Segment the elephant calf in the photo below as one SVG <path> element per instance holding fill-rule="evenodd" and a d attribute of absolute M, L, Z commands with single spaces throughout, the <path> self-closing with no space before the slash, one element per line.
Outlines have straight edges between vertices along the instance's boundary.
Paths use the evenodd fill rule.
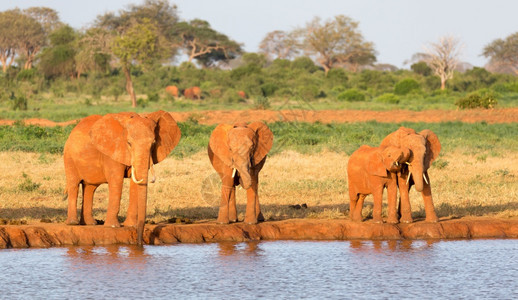
<path fill-rule="evenodd" d="M 267 153 L 269 152 L 273 144 L 273 134 L 267 125 L 261 122 L 254 122 L 249 124 L 243 123 L 237 123 L 233 125 L 227 124 L 221 124 L 216 127 L 211 135 L 208 148 L 208 153 L 211 163 L 220 176 L 222 181 L 222 195 L 217 222 L 226 224 L 230 222 L 237 222 L 237 217 L 235 195 L 235 187 L 240 184 L 243 188 L 247 190 L 247 198 L 246 213 L 244 221 L 250 224 L 254 224 L 265 219 L 260 210 L 258 195 L 258 175 L 265 162 Z"/>
<path fill-rule="evenodd" d="M 389 210 L 388 223 L 397 223 L 397 216 L 395 208 L 392 204 L 396 202 L 397 196 L 397 180 L 396 173 L 409 158 L 409 154 L 408 150 L 396 147 L 372 147 L 363 145 L 350 156 L 347 169 L 350 203 L 350 216 L 353 221 L 362 221 L 361 214 L 364 200 L 367 195 L 372 194 L 374 198 L 373 218 L 374 222 L 381 223 L 383 222 L 381 214 L 382 210 L 382 199 L 384 187 L 387 187 L 389 206 Z"/>

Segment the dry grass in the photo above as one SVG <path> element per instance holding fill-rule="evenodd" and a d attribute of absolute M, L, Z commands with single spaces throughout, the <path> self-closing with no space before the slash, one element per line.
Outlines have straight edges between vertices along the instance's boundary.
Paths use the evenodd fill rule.
<path fill-rule="evenodd" d="M 308 155 L 294 152 L 284 152 L 268 159 L 260 176 L 260 200 L 265 219 L 306 218 L 344 218 L 348 207 L 346 171 L 348 156 L 340 153 L 326 152 Z M 480 216 L 518 217 L 518 152 L 501 153 L 497 156 L 476 156 L 459 152 L 443 154 L 437 164 L 430 170 L 435 206 L 440 217 Z M 17 152 L 0 152 L 0 181 L 0 219 L 25 220 L 30 223 L 45 219 L 61 223 L 66 217 L 67 200 L 63 200 L 65 181 L 63 164 L 61 155 L 40 154 Z M 205 153 L 200 153 L 184 159 L 169 158 L 155 167 L 158 182 L 150 185 L 148 199 L 148 219 L 157 222 L 177 217 L 199 220 L 216 218 L 219 202 L 219 178 L 213 170 Z M 94 201 L 96 219 L 104 219 L 107 197 L 107 185 L 102 185 L 96 193 Z M 424 211 L 420 195 L 412 191 L 411 197 L 414 218 L 424 218 Z M 238 189 L 237 199 L 239 218 L 243 219 L 246 200 L 245 192 Z M 128 193 L 126 184 L 120 214 L 122 220 L 127 209 Z M 369 215 L 372 198 L 368 197 L 364 214 Z M 290 206 L 305 203 L 309 208 L 294 208 Z"/>

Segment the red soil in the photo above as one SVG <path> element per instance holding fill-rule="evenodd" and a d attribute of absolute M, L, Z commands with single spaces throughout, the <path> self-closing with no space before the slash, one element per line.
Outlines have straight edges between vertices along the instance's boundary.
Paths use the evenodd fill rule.
<path fill-rule="evenodd" d="M 518 238 L 518 219 L 503 220 L 484 218 L 464 218 L 453 220 L 444 220 L 438 223 L 417 222 L 410 224 L 377 224 L 370 222 L 359 223 L 341 219 L 330 220 L 304 219 L 294 219 L 282 221 L 273 221 L 261 223 L 257 225 L 250 225 L 239 223 L 228 225 L 220 225 L 213 222 L 183 225 L 172 224 L 156 225 L 147 225 L 145 229 L 144 238 L 145 243 L 155 245 L 181 243 L 219 242 L 230 241 L 241 242 L 259 240 L 354 240 L 358 239 L 379 240 L 445 239 L 498 238 Z M 0 226 L 0 248 L 16 248 L 82 245 L 136 244 L 136 230 L 132 228 L 112 228 L 99 225 L 95 226 L 69 226 L 62 224 L 42 224 L 36 225 Z"/>
<path fill-rule="evenodd" d="M 518 122 L 518 108 L 505 108 L 501 109 L 493 109 L 489 110 L 483 109 L 461 110 L 438 110 L 416 111 L 399 110 L 385 111 L 341 110 L 244 110 L 206 111 L 184 112 L 170 112 L 176 120 L 182 122 L 190 118 L 195 119 L 202 124 L 210 124 L 259 121 L 273 122 L 278 121 L 301 121 L 305 122 L 340 123 L 375 121 L 388 123 L 401 122 L 423 122 L 428 123 L 457 121 L 469 123 L 479 122 L 496 123 L 509 123 Z M 65 126 L 70 124 L 74 124 L 78 120 L 72 120 L 64 122 L 57 122 L 41 119 L 28 119 L 23 121 L 27 124 L 46 126 Z M 14 120 L 0 120 L 0 125 L 12 125 Z"/>

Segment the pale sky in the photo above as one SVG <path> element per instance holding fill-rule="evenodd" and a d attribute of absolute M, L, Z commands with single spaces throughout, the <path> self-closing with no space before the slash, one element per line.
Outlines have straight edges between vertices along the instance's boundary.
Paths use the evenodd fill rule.
<path fill-rule="evenodd" d="M 422 52 L 426 44 L 437 41 L 441 36 L 449 35 L 459 38 L 464 45 L 461 60 L 481 67 L 488 61 L 481 54 L 485 45 L 498 38 L 504 38 L 518 30 L 518 1 L 508 0 L 436 0 L 430 1 L 412 0 L 231 0 L 169 0 L 177 5 L 180 19 L 185 20 L 199 18 L 208 21 L 214 29 L 243 44 L 246 51 L 257 52 L 259 43 L 267 33 L 276 30 L 288 31 L 304 25 L 316 16 L 326 19 L 342 14 L 359 22 L 359 28 L 366 40 L 374 43 L 377 53 L 378 63 L 386 63 L 406 68 L 403 63 L 418 52 Z M 100 14 L 110 11 L 117 11 L 131 4 L 141 4 L 140 0 L 0 0 L 0 8 L 4 10 L 16 7 L 46 6 L 55 9 L 59 13 L 61 20 L 77 29 L 87 26 Z"/>

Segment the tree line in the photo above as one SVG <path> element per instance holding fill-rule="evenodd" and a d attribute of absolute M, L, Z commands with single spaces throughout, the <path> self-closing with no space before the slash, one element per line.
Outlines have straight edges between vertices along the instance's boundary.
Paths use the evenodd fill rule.
<path fill-rule="evenodd" d="M 56 11 L 46 7 L 32 7 L 24 10 L 14 9 L 0 12 L 0 61 L 3 73 L 8 74 L 12 68 L 17 72 L 33 69 L 48 82 L 64 78 L 76 80 L 97 74 L 113 75 L 120 72 L 124 79 L 124 89 L 130 97 L 133 108 L 138 104 L 133 79 L 140 74 L 170 67 L 182 52 L 190 63 L 196 62 L 197 68 L 204 70 L 217 70 L 228 71 L 233 80 L 259 73 L 252 68 L 273 65 L 310 63 L 323 71 L 326 78 L 332 70 L 342 70 L 354 73 L 365 70 L 397 71 L 396 67 L 376 63 L 375 43 L 365 40 L 359 29 L 359 23 L 344 15 L 339 15 L 325 21 L 317 17 L 303 26 L 290 31 L 274 31 L 267 34 L 261 42 L 259 53 L 248 53 L 248 59 L 243 50 L 243 45 L 211 27 L 207 21 L 196 19 L 185 21 L 180 20 L 177 7 L 166 0 L 146 0 L 141 4 L 134 4 L 115 12 L 110 12 L 97 16 L 91 26 L 81 30 L 76 30 L 60 20 Z M 452 37 L 442 37 L 438 41 L 429 44 L 426 52 L 413 55 L 411 70 L 428 70 L 439 78 L 441 91 L 446 88 L 446 81 L 451 79 L 461 63 L 459 59 L 462 48 L 460 40 Z M 493 41 L 484 48 L 482 55 L 490 59 L 487 69 L 491 71 L 518 74 L 518 32 L 506 38 Z M 257 88 L 249 86 L 251 94 L 260 87 L 269 86 L 269 79 L 256 80 Z M 265 61 L 251 63 L 253 59 Z"/>

